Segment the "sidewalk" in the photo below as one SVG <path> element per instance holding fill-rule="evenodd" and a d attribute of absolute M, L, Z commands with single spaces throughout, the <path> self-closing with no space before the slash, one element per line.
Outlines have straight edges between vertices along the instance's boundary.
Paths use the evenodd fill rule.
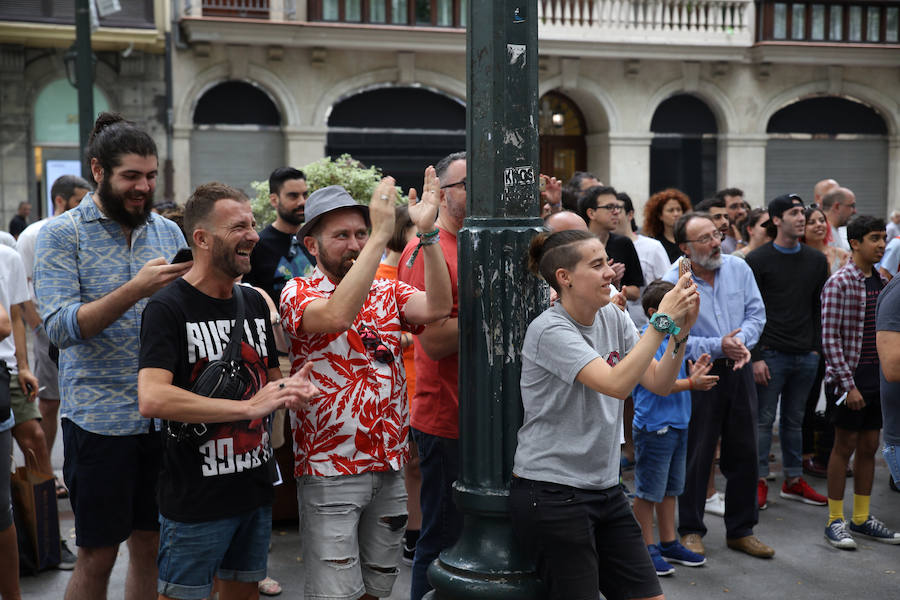
<path fill-rule="evenodd" d="M 782 482 L 780 461 L 771 466 L 778 477 L 770 486 L 768 509 L 760 512 L 760 522 L 755 531 L 760 539 L 777 550 L 772 560 L 756 559 L 725 547 L 724 526 L 722 517 L 708 516 L 706 520 L 709 532 L 704 541 L 707 550 L 708 564 L 699 568 L 676 567 L 675 575 L 660 579 L 668 600 L 686 600 L 700 597 L 736 599 L 787 598 L 799 600 L 820 600 L 824 598 L 896 598 L 900 587 L 900 547 L 882 544 L 857 537 L 859 550 L 843 551 L 830 547 L 823 536 L 828 507 L 812 506 L 779 498 L 778 493 Z M 304 573 L 299 556 L 299 536 L 294 528 L 276 527 L 273 533 L 269 567 L 270 575 L 281 583 L 284 589 L 281 598 L 302 599 Z M 876 465 L 875 484 L 871 502 L 872 512 L 894 530 L 900 529 L 900 495 L 888 489 L 888 471 L 880 457 Z M 50 571 L 35 577 L 23 577 L 21 584 L 24 599 L 40 600 L 62 598 L 70 572 Z M 109 598 L 123 598 L 128 548 L 123 544 L 110 582 Z M 60 503 L 61 531 L 74 551 L 74 525 L 68 503 L 64 499 Z M 391 600 L 404 600 L 409 598 L 409 568 L 403 564 Z M 61 443 L 57 442 L 53 456 L 54 469 L 62 469 Z M 808 482 L 821 493 L 825 493 L 825 479 L 808 478 Z M 852 479 L 848 479 L 845 506 L 852 505 Z M 718 475 L 717 488 L 724 491 L 724 480 Z M 780 458 L 780 447 L 773 443 L 773 453 Z"/>

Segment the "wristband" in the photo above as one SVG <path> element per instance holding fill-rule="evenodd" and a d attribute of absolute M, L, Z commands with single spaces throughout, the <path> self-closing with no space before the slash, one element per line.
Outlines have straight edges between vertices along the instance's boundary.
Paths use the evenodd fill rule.
<path fill-rule="evenodd" d="M 415 235 L 419 238 L 419 242 L 409 259 L 406 266 L 410 268 L 412 267 L 420 249 L 424 246 L 436 244 L 440 241 L 439 233 L 439 229 L 435 228 L 433 231 L 425 233 L 418 233 Z"/>
<path fill-rule="evenodd" d="M 693 391 L 693 382 L 691 377 L 688 377 L 688 385 L 689 391 Z"/>
<path fill-rule="evenodd" d="M 687 333 L 680 341 L 673 335 L 674 344 L 673 353 L 672 357 L 675 358 L 681 346 L 685 344 L 689 337 L 689 333 Z"/>

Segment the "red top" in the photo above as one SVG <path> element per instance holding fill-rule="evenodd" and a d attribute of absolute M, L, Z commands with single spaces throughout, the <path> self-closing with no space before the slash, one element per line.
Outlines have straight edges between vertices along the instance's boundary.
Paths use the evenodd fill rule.
<path fill-rule="evenodd" d="M 414 346 L 410 345 L 403 349 L 403 361 L 407 379 L 407 398 L 411 404 L 415 391 L 415 376 L 414 353 Z M 384 279 L 397 280 L 398 276 L 398 267 L 384 263 L 380 263 L 375 275 L 375 279 Z"/>
<path fill-rule="evenodd" d="M 424 351 L 417 336 L 414 343 L 415 348 L 416 392 L 411 404 L 410 425 L 420 431 L 437 436 L 456 439 L 459 435 L 458 426 L 459 417 L 458 398 L 458 352 L 437 361 L 431 360 Z M 448 267 L 453 299 L 451 318 L 458 317 L 458 302 L 457 237 L 440 227 L 440 246 Z M 411 268 L 406 265 L 418 242 L 416 238 L 406 246 L 399 263 L 398 272 L 399 279 L 419 289 L 425 289 L 424 258 L 421 251 Z"/>

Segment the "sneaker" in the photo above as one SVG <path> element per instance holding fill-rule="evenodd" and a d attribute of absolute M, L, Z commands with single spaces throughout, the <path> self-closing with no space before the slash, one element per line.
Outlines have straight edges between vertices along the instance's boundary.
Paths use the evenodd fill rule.
<path fill-rule="evenodd" d="M 720 493 L 716 492 L 713 495 L 706 499 L 705 506 L 705 513 L 723 517 L 725 513 L 725 507 L 724 498 Z"/>
<path fill-rule="evenodd" d="M 780 495 L 783 498 L 802 502 L 813 505 L 823 506 L 827 505 L 827 498 L 817 492 L 801 477 L 793 484 L 789 486 L 785 480 Z"/>
<path fill-rule="evenodd" d="M 661 555 L 659 548 L 655 543 L 647 546 L 653 565 L 658 576 L 664 576 L 671 575 L 675 570 Z"/>
<path fill-rule="evenodd" d="M 767 508 L 767 503 L 768 485 L 765 480 L 761 479 L 758 482 L 758 488 L 757 492 L 759 509 L 763 510 Z"/>
<path fill-rule="evenodd" d="M 74 569 L 77 558 L 77 556 L 68 549 L 66 541 L 61 540 L 60 545 L 60 554 L 61 560 L 56 569 L 70 571 Z"/>
<path fill-rule="evenodd" d="M 842 549 L 857 549 L 857 544 L 847 530 L 847 522 L 842 519 L 835 519 L 826 526 L 824 533 L 826 540 L 834 547 Z"/>
<path fill-rule="evenodd" d="M 703 565 L 706 561 L 705 557 L 689 550 L 676 540 L 668 544 L 659 544 L 659 552 L 664 559 L 671 563 L 679 564 L 691 567 L 697 567 Z"/>
<path fill-rule="evenodd" d="M 895 532 L 886 527 L 882 522 L 870 514 L 866 521 L 860 525 L 856 525 L 851 521 L 849 525 L 850 532 L 884 543 L 891 544 L 900 544 L 900 533 Z"/>
<path fill-rule="evenodd" d="M 412 566 L 414 558 L 415 552 L 415 545 L 411 549 L 404 541 L 403 547 L 403 551 L 402 560 L 403 564 L 408 566 Z"/>
<path fill-rule="evenodd" d="M 810 457 L 803 460 L 802 465 L 802 473 L 819 478 L 827 478 L 827 465 L 822 464 L 816 457 Z"/>

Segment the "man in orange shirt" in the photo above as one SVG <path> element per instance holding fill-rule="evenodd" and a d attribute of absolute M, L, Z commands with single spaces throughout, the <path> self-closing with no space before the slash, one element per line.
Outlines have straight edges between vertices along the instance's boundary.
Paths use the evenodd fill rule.
<path fill-rule="evenodd" d="M 440 210 L 435 224 L 440 231 L 440 247 L 449 270 L 453 304 L 449 317 L 427 325 L 415 341 L 416 390 L 411 407 L 411 430 L 419 452 L 422 483 L 420 499 L 423 519 L 414 557 L 411 581 L 411 600 L 419 600 L 431 589 L 426 576 L 428 566 L 442 550 L 453 545 L 462 530 L 462 519 L 453 501 L 451 484 L 457 479 L 459 470 L 458 425 L 458 303 L 457 280 L 457 235 L 466 216 L 466 152 L 456 152 L 442 159 L 435 167 L 440 183 Z M 417 243 L 411 241 L 402 254 L 398 270 L 399 279 L 425 291 L 425 271 L 422 259 L 412 260 Z"/>

